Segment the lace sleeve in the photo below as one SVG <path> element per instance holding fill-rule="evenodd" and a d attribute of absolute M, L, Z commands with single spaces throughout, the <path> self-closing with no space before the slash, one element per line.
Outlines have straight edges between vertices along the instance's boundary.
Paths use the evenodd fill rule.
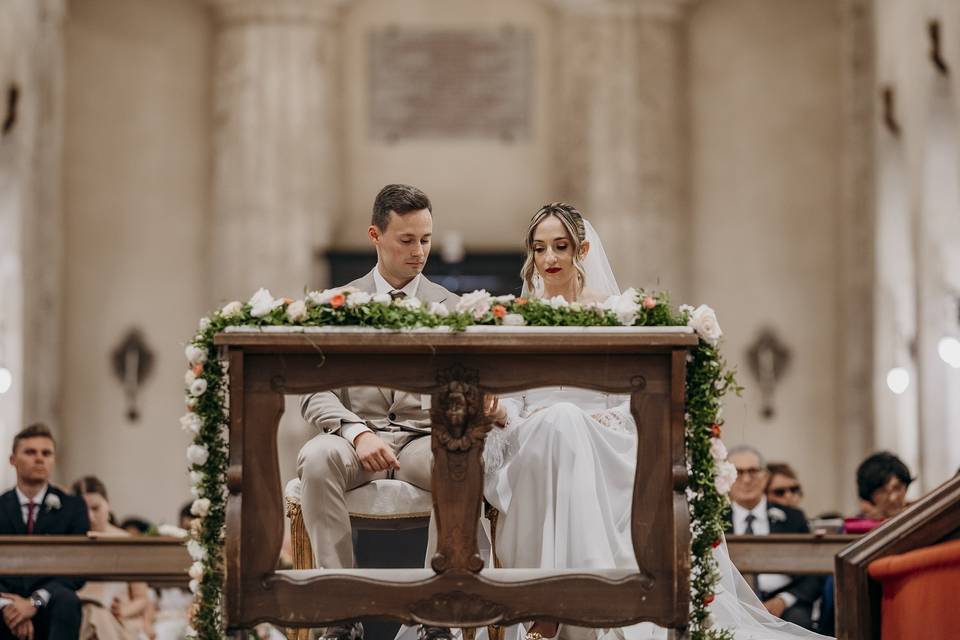
<path fill-rule="evenodd" d="M 502 467 L 509 454 L 510 443 L 512 439 L 511 429 L 515 426 L 523 408 L 523 396 L 512 398 L 500 397 L 500 403 L 507 415 L 505 427 L 495 427 L 488 432 L 485 442 L 483 454 L 483 461 L 485 473 L 493 472 Z"/>
<path fill-rule="evenodd" d="M 591 414 L 591 417 L 603 426 L 610 429 L 627 433 L 636 433 L 635 423 L 630 412 L 630 400 L 628 396 L 627 399 L 619 404 L 606 410 Z"/>

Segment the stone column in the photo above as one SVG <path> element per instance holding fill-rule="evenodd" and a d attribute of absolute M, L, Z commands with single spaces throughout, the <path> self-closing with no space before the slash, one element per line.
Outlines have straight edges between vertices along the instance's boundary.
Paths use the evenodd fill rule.
<path fill-rule="evenodd" d="M 333 219 L 340 213 L 341 191 L 337 113 L 338 99 L 336 21 L 342 0 L 211 0 L 215 25 L 213 185 L 209 249 L 210 306 L 227 299 L 246 299 L 261 285 L 277 295 L 295 296 L 314 283 L 314 250 L 328 246 Z"/>
<path fill-rule="evenodd" d="M 558 0 L 558 34 L 555 39 L 557 103 L 555 108 L 554 153 L 558 167 L 558 193 L 581 209 L 596 225 L 621 286 L 640 286 L 672 291 L 679 302 L 689 289 L 687 151 L 686 131 L 688 127 L 685 15 L 692 3 L 688 0 Z"/>
<path fill-rule="evenodd" d="M 11 370 L 14 384 L 0 399 L 0 441 L 9 443 L 13 434 L 29 422 L 44 421 L 57 431 L 58 415 L 62 248 L 61 165 L 63 133 L 63 23 L 65 15 L 65 0 L 13 0 L 0 6 L 0 302 L 0 365 Z M 0 473 L 1 484 L 10 485 L 13 477 L 8 467 Z"/>

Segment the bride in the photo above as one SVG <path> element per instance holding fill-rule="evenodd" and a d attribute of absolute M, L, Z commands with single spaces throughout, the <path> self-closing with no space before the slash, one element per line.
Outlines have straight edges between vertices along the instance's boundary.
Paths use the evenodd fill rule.
<path fill-rule="evenodd" d="M 637 432 L 627 397 L 567 387 L 553 387 L 490 400 L 487 408 L 501 428 L 490 431 L 484 453 L 486 498 L 500 513 L 496 535 L 496 552 L 502 566 L 565 569 L 637 568 L 630 531 L 632 497 L 637 457 Z M 568 302 L 599 303 L 620 293 L 599 239 L 592 227 L 574 207 L 561 202 L 543 206 L 532 218 L 526 236 L 527 259 L 522 269 L 524 296 L 547 298 L 562 296 Z M 710 609 L 716 626 L 733 631 L 737 640 L 782 640 L 823 637 L 770 615 L 729 560 L 724 544 L 715 550 L 722 581 Z M 601 640 L 667 638 L 667 631 L 649 622 L 620 629 L 575 631 Z M 525 632 L 528 639 L 568 635 L 555 623 L 538 620 Z M 508 630 L 508 638 L 522 638 L 524 630 L 519 625 Z"/>

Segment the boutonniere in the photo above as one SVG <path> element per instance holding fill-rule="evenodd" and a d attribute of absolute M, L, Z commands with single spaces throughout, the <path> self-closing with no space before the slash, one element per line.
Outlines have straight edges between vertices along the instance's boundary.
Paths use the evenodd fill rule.
<path fill-rule="evenodd" d="M 782 510 L 776 507 L 768 508 L 768 517 L 771 522 L 783 522 L 787 520 L 786 513 Z"/>
<path fill-rule="evenodd" d="M 44 505 L 47 511 L 54 510 L 61 508 L 61 501 L 59 497 L 53 493 L 48 493 L 44 500 Z"/>

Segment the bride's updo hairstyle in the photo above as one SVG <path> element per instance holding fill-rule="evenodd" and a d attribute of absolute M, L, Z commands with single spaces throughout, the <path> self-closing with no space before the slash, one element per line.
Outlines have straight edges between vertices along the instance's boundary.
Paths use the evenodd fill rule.
<path fill-rule="evenodd" d="M 582 248 L 586 237 L 586 230 L 582 214 L 572 205 L 560 201 L 542 206 L 531 219 L 525 236 L 526 258 L 521 271 L 521 276 L 527 290 L 531 292 L 535 292 L 534 279 L 536 268 L 534 260 L 534 233 L 539 224 L 551 216 L 556 217 L 563 225 L 572 242 L 573 248 L 573 259 L 577 274 L 577 297 L 581 292 L 585 284 L 586 276 L 583 264 Z"/>

